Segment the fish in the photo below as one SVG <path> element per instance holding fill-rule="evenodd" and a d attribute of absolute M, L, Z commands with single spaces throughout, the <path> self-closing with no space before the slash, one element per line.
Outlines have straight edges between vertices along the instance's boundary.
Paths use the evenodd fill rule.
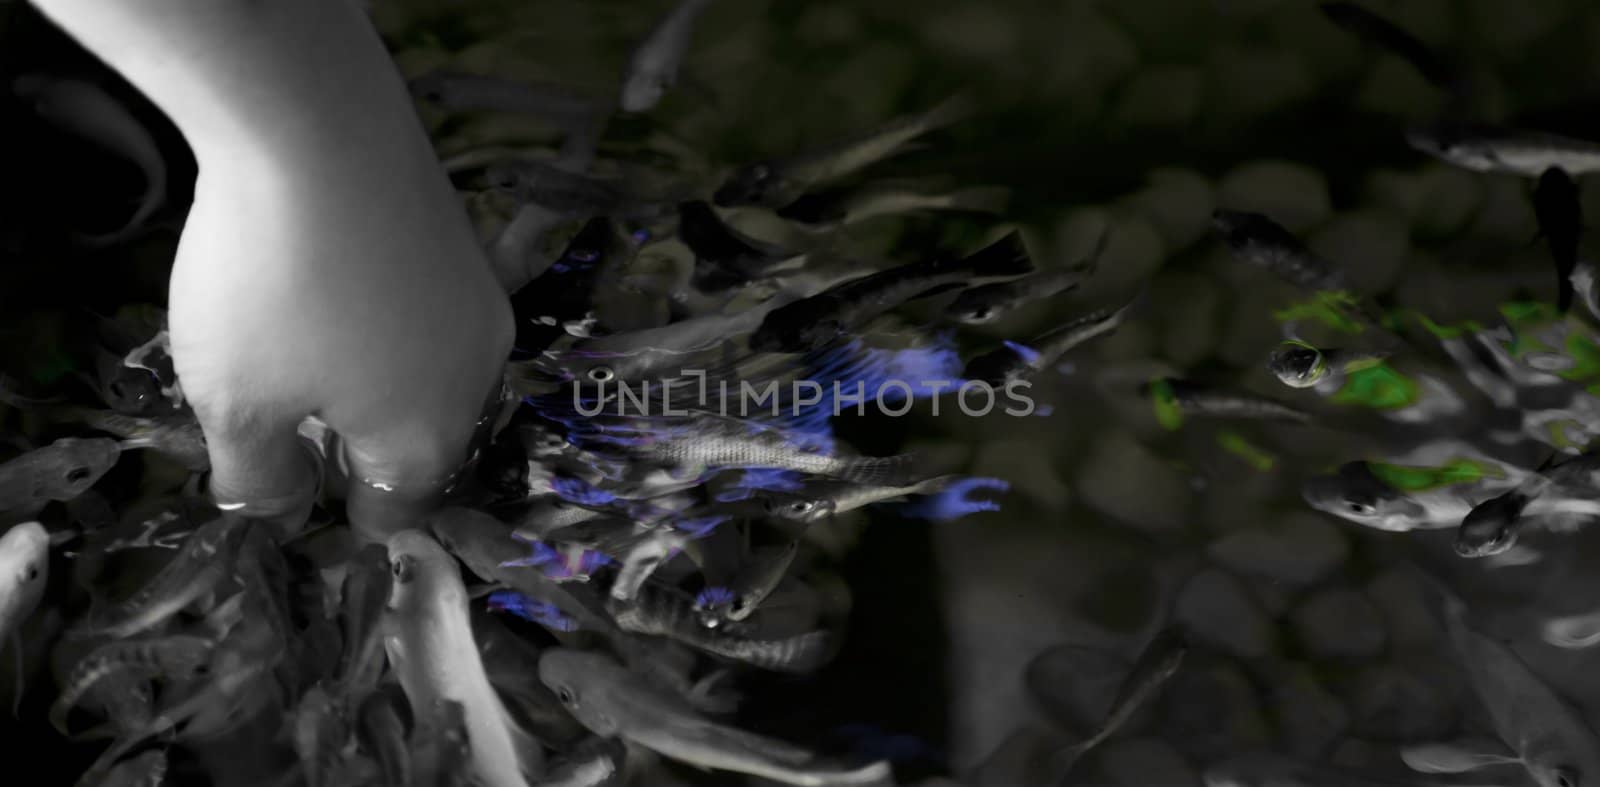
<path fill-rule="evenodd" d="M 116 640 L 101 645 L 77 662 L 49 713 L 50 723 L 65 735 L 67 715 L 83 696 L 100 682 L 116 673 L 130 671 L 143 676 L 175 681 L 182 681 L 208 674 L 215 642 L 208 638 L 182 634 L 150 639 Z"/>
<path fill-rule="evenodd" d="M 542 749 L 523 740 L 486 676 L 469 624 L 467 597 L 454 558 L 433 538 L 418 530 L 404 530 L 390 537 L 387 543 L 392 579 L 392 590 L 386 620 L 385 648 L 412 708 L 436 711 L 444 701 L 461 704 L 470 752 L 470 768 L 478 780 L 489 787 L 525 787 L 525 776 L 542 771 Z"/>
<path fill-rule="evenodd" d="M 1575 265 L 1569 277 L 1569 284 L 1587 308 L 1592 318 L 1600 321 L 1600 290 L 1596 288 L 1600 283 L 1600 276 L 1597 276 L 1595 265 L 1592 261 L 1585 259 L 1579 259 Z"/>
<path fill-rule="evenodd" d="M 621 380 L 638 380 L 682 377 L 704 353 L 715 350 L 756 329 L 770 311 L 792 300 L 781 295 L 733 314 L 708 314 L 656 327 L 579 340 L 564 350 L 554 352 L 532 362 L 539 370 L 566 381 L 600 384 Z"/>
<path fill-rule="evenodd" d="M 143 371 L 154 377 L 161 395 L 166 401 L 169 409 L 176 410 L 182 407 L 185 401 L 173 364 L 170 336 L 163 319 L 162 327 L 145 343 L 129 351 L 123 360 L 123 365 L 131 369 Z"/>
<path fill-rule="evenodd" d="M 1020 277 L 1035 271 L 1033 262 L 1019 233 L 1014 231 L 987 246 L 959 260 L 936 260 L 913 263 L 884 270 L 836 285 L 823 292 L 781 307 L 768 314 L 759 328 L 749 336 L 749 347 L 756 352 L 801 352 L 819 349 L 850 331 L 916 297 L 943 288 L 969 284 L 979 279 Z"/>
<path fill-rule="evenodd" d="M 731 586 L 731 601 L 723 615 L 727 620 L 736 622 L 745 620 L 758 609 L 760 605 L 777 587 L 783 580 L 798 553 L 800 542 L 792 539 L 780 547 L 768 551 L 764 554 L 754 554 L 735 576 Z M 702 612 L 702 623 L 705 618 Z"/>
<path fill-rule="evenodd" d="M 713 194 L 713 200 L 720 208 L 747 205 L 778 208 L 793 202 L 805 192 L 849 175 L 900 151 L 910 142 L 934 130 L 953 124 L 970 113 L 974 102 L 970 97 L 958 95 L 922 113 L 898 118 L 878 128 L 836 143 L 785 158 L 764 160 L 742 167 L 731 174 Z"/>
<path fill-rule="evenodd" d="M 485 179 L 494 188 L 512 195 L 521 202 L 534 204 L 565 215 L 586 217 L 605 215 L 640 220 L 653 219 L 662 212 L 659 207 L 630 195 L 626 186 L 619 182 L 598 179 L 569 171 L 558 166 L 535 160 L 509 160 L 496 162 L 485 169 Z"/>
<path fill-rule="evenodd" d="M 168 170 L 164 157 L 149 130 L 123 105 L 98 86 L 83 80 L 28 74 L 16 78 L 12 84 L 13 93 L 32 104 L 34 111 L 51 124 L 117 155 L 137 167 L 145 182 L 137 207 L 121 228 L 107 233 L 80 236 L 85 243 L 95 246 L 106 246 L 125 240 L 146 224 L 163 205 L 167 197 Z"/>
<path fill-rule="evenodd" d="M 149 749 L 139 754 L 116 763 L 98 781 L 91 783 L 79 782 L 79 787 L 163 787 L 169 765 L 165 751 L 160 749 Z M 85 776 L 94 775 L 92 771 Z"/>
<path fill-rule="evenodd" d="M 36 511 L 50 501 L 68 501 L 87 491 L 115 465 L 120 456 L 120 448 L 116 441 L 106 438 L 69 438 L 58 439 L 46 446 L 33 450 L 0 464 L 0 510 Z"/>
<path fill-rule="evenodd" d="M 1146 646 L 1122 682 L 1105 718 L 1089 738 L 1051 753 L 1049 769 L 1055 778 L 1048 779 L 1049 783 L 1058 783 L 1067 776 L 1081 758 L 1118 731 L 1136 711 L 1153 700 L 1181 667 L 1188 650 L 1186 638 L 1179 629 L 1169 628 L 1161 632 Z"/>
<path fill-rule="evenodd" d="M 1234 255 L 1243 261 L 1265 270 L 1294 285 L 1312 291 L 1348 291 L 1350 287 L 1344 275 L 1329 262 L 1316 255 L 1292 233 L 1265 214 L 1224 209 L 1218 209 L 1212 213 L 1212 226 Z"/>
<path fill-rule="evenodd" d="M 882 457 L 842 456 L 808 450 L 803 434 L 775 427 L 766 427 L 734 417 L 687 410 L 684 416 L 636 418 L 599 415 L 591 418 L 588 425 L 597 430 L 595 434 L 582 438 L 586 444 L 593 444 L 596 451 L 609 451 L 621 456 L 631 456 L 669 468 L 676 478 L 694 478 L 718 468 L 777 468 L 871 484 L 895 484 L 914 471 L 915 457 L 906 454 Z"/>
<path fill-rule="evenodd" d="M 50 406 L 31 402 L 0 386 L 0 402 L 36 413 L 51 420 L 66 423 L 80 423 L 93 429 L 122 438 L 119 448 L 123 450 L 148 448 L 177 462 L 193 472 L 203 472 L 209 469 L 209 453 L 203 432 L 196 417 L 185 415 L 142 417 L 129 415 L 115 411 L 71 406 Z"/>
<path fill-rule="evenodd" d="M 1463 519 L 1457 533 L 1455 549 L 1462 557 L 1479 558 L 1501 554 L 1515 546 L 1521 528 L 1532 519 L 1555 516 L 1592 518 L 1600 515 L 1600 503 L 1593 499 L 1600 486 L 1600 453 L 1586 453 L 1558 463 L 1549 462 L 1512 489 L 1475 506 Z"/>
<path fill-rule="evenodd" d="M 342 710 L 319 683 L 304 693 L 292 713 L 292 743 L 308 787 L 320 787 L 339 784 L 334 779 L 343 756 L 342 751 L 349 737 L 349 731 Z"/>
<path fill-rule="evenodd" d="M 890 778 L 890 769 L 886 760 L 852 768 L 828 765 L 808 750 L 705 719 L 677 698 L 645 681 L 605 654 L 553 647 L 541 654 L 538 669 L 540 680 L 553 690 L 570 713 L 592 732 L 604 738 L 618 737 L 663 756 L 701 768 L 732 771 L 795 785 L 843 785 L 876 783 Z"/>
<path fill-rule="evenodd" d="M 391 684 L 368 693 L 358 704 L 354 722 L 354 734 L 360 748 L 377 763 L 382 783 L 393 785 L 412 785 L 411 753 L 406 742 L 406 724 L 403 720 L 403 710 L 408 710 L 404 694 Z"/>
<path fill-rule="evenodd" d="M 1307 480 L 1301 489 L 1304 499 L 1314 508 L 1364 526 L 1390 532 L 1457 527 L 1474 506 L 1516 486 L 1519 479 L 1512 477 L 1495 477 L 1479 473 L 1456 475 L 1422 472 L 1423 485 L 1404 489 L 1396 487 L 1397 472 L 1430 471 L 1434 468 L 1407 468 L 1357 460 L 1340 465 L 1336 474 L 1317 476 Z"/>
<path fill-rule="evenodd" d="M 981 186 L 958 189 L 938 190 L 928 185 L 896 180 L 873 181 L 859 187 L 808 193 L 776 211 L 777 215 L 812 231 L 833 231 L 881 217 L 936 211 L 999 215 L 1005 212 L 1012 196 L 1009 188 L 997 186 Z"/>
<path fill-rule="evenodd" d="M 1142 301 L 1142 296 L 1116 308 L 1095 310 L 1038 336 L 1026 343 L 1006 341 L 1003 347 L 975 357 L 968 361 L 961 375 L 966 379 L 983 381 L 993 384 L 1007 384 L 1027 380 L 1041 371 L 1052 368 L 1070 351 L 1093 339 L 1115 332 L 1126 320 L 1129 314 Z"/>
<path fill-rule="evenodd" d="M 626 749 L 615 746 L 589 746 L 578 752 L 568 755 L 564 760 L 553 766 L 540 783 L 541 787 L 598 787 L 608 783 L 621 772 L 621 766 L 626 756 Z"/>
<path fill-rule="evenodd" d="M 1175 378 L 1157 378 L 1140 386 L 1140 394 L 1151 399 L 1157 409 L 1158 420 L 1170 429 L 1178 428 L 1185 417 L 1203 417 L 1227 419 L 1260 420 L 1304 424 L 1312 422 L 1311 414 L 1274 400 L 1249 394 L 1224 392 L 1202 384 Z"/>
<path fill-rule="evenodd" d="M 1267 370 L 1286 386 L 1298 389 L 1313 387 L 1326 380 L 1336 379 L 1346 373 L 1375 366 L 1391 356 L 1388 351 L 1367 351 L 1338 348 L 1319 348 L 1297 340 L 1287 340 L 1270 353 L 1266 364 Z"/>
<path fill-rule="evenodd" d="M 709 203 L 698 200 L 681 203 L 678 207 L 678 237 L 695 255 L 694 269 L 689 281 L 696 289 L 706 292 L 718 292 L 767 278 L 797 261 L 801 253 L 781 245 L 751 237 L 724 222 Z"/>
<path fill-rule="evenodd" d="M 615 628 L 605 616 L 599 600 L 591 597 L 586 590 L 556 583 L 539 571 L 516 567 L 516 562 L 526 557 L 526 548 L 511 536 L 509 528 L 488 514 L 470 509 L 452 507 L 438 510 L 429 519 L 430 530 L 441 545 L 460 560 L 474 574 L 482 579 L 500 583 L 531 598 L 555 604 L 564 613 L 572 617 L 581 629 L 609 632 Z"/>
<path fill-rule="evenodd" d="M 433 70 L 410 80 L 409 87 L 415 98 L 449 112 L 492 111 L 528 114 L 544 118 L 564 127 L 590 123 L 601 110 L 601 102 L 595 98 L 578 93 L 563 85 L 517 80 L 445 70 Z"/>
<path fill-rule="evenodd" d="M 475 606 L 472 611 L 473 634 L 489 680 L 518 725 L 548 745 L 558 749 L 564 749 L 586 736 L 586 732 L 562 707 L 553 693 L 538 680 L 536 664 L 543 649 L 509 629 L 486 607 Z"/>
<path fill-rule="evenodd" d="M 153 373 L 146 369 L 127 366 L 122 356 L 115 355 L 95 347 L 96 371 L 94 376 L 82 375 L 83 379 L 94 389 L 98 397 L 112 410 L 127 415 L 144 416 L 164 411 L 171 413 L 173 409 L 162 394 L 160 381 Z"/>
<path fill-rule="evenodd" d="M 588 220 L 573 237 L 560 256 L 545 272 L 511 296 L 516 332 L 512 359 L 521 361 L 537 356 L 557 339 L 568 334 L 567 326 L 583 322 L 592 317 L 593 297 L 602 279 L 612 275 L 624 256 L 632 253 L 628 241 L 620 237 L 614 224 L 608 218 L 598 217 Z"/>
<path fill-rule="evenodd" d="M 946 315 L 963 324 L 978 325 L 991 323 L 1024 305 L 1074 290 L 1095 272 L 1098 259 L 1103 253 L 1110 232 L 1103 233 L 1095 250 L 1088 259 L 1079 264 L 1060 270 L 1039 272 L 1010 281 L 979 286 L 962 291 L 946 309 Z"/>
<path fill-rule="evenodd" d="M 1383 49 L 1403 59 L 1428 81 L 1437 87 L 1446 91 L 1458 102 L 1466 100 L 1473 90 L 1463 68 L 1440 55 L 1410 33 L 1377 14 L 1356 4 L 1347 2 L 1322 2 L 1318 5 L 1325 17 L 1338 26 Z"/>
<path fill-rule="evenodd" d="M 48 578 L 50 535 L 37 520 L 14 525 L 0 535 L 0 650 L 15 642 L 14 655 L 17 666 L 13 711 L 14 716 L 25 688 L 21 627 L 42 599 Z"/>
<path fill-rule="evenodd" d="M 1564 700 L 1555 694 L 1508 646 L 1469 627 L 1464 604 L 1452 595 L 1445 596 L 1445 623 L 1449 638 L 1472 687 L 1488 714 L 1494 731 L 1504 744 L 1509 746 L 1538 787 L 1579 787 L 1600 774 L 1600 738 Z"/>
<path fill-rule="evenodd" d="M 666 637 L 701 651 L 763 669 L 780 672 L 804 673 L 816 670 L 831 654 L 833 637 L 827 630 L 818 630 L 782 639 L 770 640 L 751 639 L 704 627 L 695 611 L 693 599 L 674 589 L 647 583 L 633 600 L 625 602 L 612 599 L 606 605 L 618 627 L 634 633 Z"/>
<path fill-rule="evenodd" d="M 577 623 L 553 604 L 537 600 L 515 591 L 493 591 L 487 598 L 488 608 L 492 611 L 506 611 L 526 620 L 556 631 L 570 632 L 578 629 Z"/>
<path fill-rule="evenodd" d="M 565 527 L 607 515 L 602 512 L 563 501 L 558 498 L 550 498 L 536 502 L 521 514 L 511 534 L 513 538 L 524 541 L 531 541 L 544 539 L 551 533 Z"/>
<path fill-rule="evenodd" d="M 231 572 L 236 554 L 248 527 L 244 518 L 223 511 L 219 516 L 203 524 L 186 538 L 177 554 L 135 592 L 67 634 L 72 638 L 106 637 L 122 639 L 157 626 L 209 592 Z"/>
<path fill-rule="evenodd" d="M 387 550 L 380 544 L 368 544 L 351 558 L 340 591 L 337 619 L 343 645 L 334 676 L 343 691 L 358 697 L 376 686 L 384 668 L 383 617 L 392 589 Z"/>
<path fill-rule="evenodd" d="M 653 110 L 667 91 L 676 85 L 680 68 L 690 42 L 696 22 L 713 0 L 680 0 L 673 9 L 657 21 L 649 33 L 632 52 L 624 75 L 619 104 L 624 113 L 641 113 Z"/>
<path fill-rule="evenodd" d="M 1534 210 L 1541 233 L 1548 243 L 1556 269 L 1558 292 L 1557 308 L 1563 315 L 1569 310 L 1575 293 L 1573 275 L 1577 267 L 1583 218 L 1578 186 L 1568 174 L 1559 167 L 1552 167 L 1540 175 L 1533 196 Z"/>
<path fill-rule="evenodd" d="M 1499 742 L 1471 739 L 1458 742 L 1415 744 L 1402 747 L 1400 753 L 1402 760 L 1412 769 L 1421 773 L 1459 773 L 1497 765 L 1516 764 L 1520 761 Z"/>
<path fill-rule="evenodd" d="M 1600 171 L 1600 143 L 1541 132 L 1477 124 L 1441 123 L 1413 127 L 1406 132 L 1407 142 L 1412 148 L 1469 171 L 1515 175 L 1528 178 L 1539 178 L 1552 168 L 1559 168 L 1573 178 Z"/>

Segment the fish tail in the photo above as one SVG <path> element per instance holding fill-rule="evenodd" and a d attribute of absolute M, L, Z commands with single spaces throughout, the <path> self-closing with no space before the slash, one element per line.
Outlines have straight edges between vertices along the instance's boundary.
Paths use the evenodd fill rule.
<path fill-rule="evenodd" d="M 946 207 L 950 209 L 990 214 L 1001 214 L 1006 210 L 1010 202 L 1011 192 L 1009 188 L 998 186 L 987 186 L 963 189 L 950 193 L 947 198 Z"/>
<path fill-rule="evenodd" d="M 915 124 L 918 134 L 925 133 L 953 125 L 976 113 L 978 102 L 972 93 L 958 93 L 946 99 L 926 111 L 918 117 Z"/>
<path fill-rule="evenodd" d="M 914 471 L 915 456 L 910 453 L 886 457 L 872 457 L 850 460 L 840 474 L 840 478 L 857 483 L 881 486 L 899 486 L 907 482 Z"/>
<path fill-rule="evenodd" d="M 1019 231 L 1012 231 L 997 241 L 962 259 L 959 264 L 976 277 L 1014 277 L 1026 275 L 1034 271 L 1035 267 L 1025 243 Z"/>

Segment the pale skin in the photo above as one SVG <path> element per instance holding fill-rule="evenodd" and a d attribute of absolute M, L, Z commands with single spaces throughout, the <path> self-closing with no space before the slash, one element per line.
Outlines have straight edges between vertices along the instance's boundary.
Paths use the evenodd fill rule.
<path fill-rule="evenodd" d="M 513 334 L 509 305 L 422 128 L 401 78 L 357 0 L 32 0 L 39 10 L 136 86 L 173 120 L 193 149 L 199 168 L 194 199 L 170 278 L 169 324 L 175 367 L 208 439 L 215 499 L 293 530 L 305 521 L 314 487 L 313 466 L 294 430 L 305 415 L 316 414 L 342 437 L 351 478 L 347 496 L 351 522 L 370 539 L 418 525 L 444 483 L 465 462 L 476 423 L 498 388 Z"/>

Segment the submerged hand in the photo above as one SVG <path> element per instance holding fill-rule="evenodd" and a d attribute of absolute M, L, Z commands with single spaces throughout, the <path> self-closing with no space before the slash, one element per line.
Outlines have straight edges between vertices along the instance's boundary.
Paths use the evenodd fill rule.
<path fill-rule="evenodd" d="M 358 5 L 324 0 L 155 0 L 137 7 L 94 0 L 34 0 L 44 13 L 126 77 L 171 117 L 194 150 L 200 174 L 170 281 L 169 323 L 175 368 L 207 436 L 213 472 L 210 489 L 219 502 L 244 504 L 245 513 L 298 527 L 309 509 L 315 478 L 295 428 L 306 415 L 317 415 L 340 435 L 351 480 L 347 506 L 352 523 L 373 538 L 419 523 L 428 501 L 465 459 L 476 422 L 499 383 L 512 338 L 510 307 L 415 114 L 408 91 Z"/>

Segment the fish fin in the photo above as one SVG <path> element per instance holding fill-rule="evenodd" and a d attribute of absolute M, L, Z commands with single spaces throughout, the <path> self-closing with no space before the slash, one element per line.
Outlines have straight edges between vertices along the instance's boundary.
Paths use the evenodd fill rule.
<path fill-rule="evenodd" d="M 1010 188 L 997 186 L 986 186 L 963 189 L 948 194 L 947 208 L 954 210 L 991 214 L 1003 214 L 1010 203 L 1011 193 Z"/>
<path fill-rule="evenodd" d="M 1454 742 L 1419 744 L 1401 747 L 1400 754 L 1404 763 L 1419 773 L 1463 773 L 1497 765 L 1518 763 L 1522 761 L 1502 743 L 1486 739 L 1465 739 Z"/>
<path fill-rule="evenodd" d="M 895 486 L 902 485 L 915 474 L 916 456 L 911 454 L 901 454 L 887 457 L 868 457 L 855 460 L 839 474 L 842 479 L 857 483 L 884 486 Z"/>
<path fill-rule="evenodd" d="M 1020 232 L 1013 230 L 998 240 L 962 259 L 959 264 L 969 270 L 975 277 L 1017 277 L 1026 275 L 1035 271 L 1035 266 Z"/>

